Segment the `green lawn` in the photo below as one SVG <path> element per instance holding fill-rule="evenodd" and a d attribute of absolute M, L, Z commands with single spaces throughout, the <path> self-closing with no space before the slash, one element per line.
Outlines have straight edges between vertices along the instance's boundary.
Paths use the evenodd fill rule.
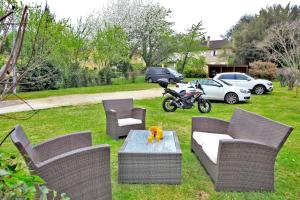
<path fill-rule="evenodd" d="M 253 95 L 250 103 L 243 103 L 236 105 L 228 105 L 221 102 L 213 102 L 212 112 L 207 114 L 200 114 L 196 108 L 189 110 L 179 110 L 174 113 L 167 113 L 163 112 L 161 106 L 162 98 L 151 99 L 135 101 L 135 105 L 147 108 L 147 128 L 162 120 L 164 129 L 176 130 L 183 153 L 182 180 L 182 184 L 178 185 L 162 185 L 118 184 L 117 179 L 117 154 L 125 139 L 113 140 L 106 135 L 105 130 L 105 115 L 101 104 L 83 106 L 58 108 L 45 110 L 41 110 L 38 114 L 29 120 L 21 121 L 1 119 L 0 124 L 1 129 L 0 134 L 1 139 L 15 124 L 21 124 L 27 133 L 30 140 L 35 144 L 50 138 L 70 132 L 85 130 L 92 130 L 93 144 L 101 144 L 106 143 L 111 145 L 111 151 L 113 194 L 113 198 L 123 200 L 130 199 L 134 200 L 153 199 L 175 200 L 176 199 L 192 200 L 197 199 L 247 199 L 251 200 L 272 199 L 276 200 L 293 199 L 300 199 L 300 107 L 300 98 L 294 98 L 294 92 L 286 90 L 288 88 L 280 88 L 278 84 L 275 84 L 275 92 L 261 96 Z M 272 193 L 261 193 L 215 192 L 213 186 L 212 182 L 197 158 L 190 150 L 191 116 L 207 116 L 216 117 L 229 120 L 236 107 L 239 107 L 262 115 L 289 125 L 295 128 L 277 157 L 275 168 L 275 175 L 276 191 Z M 17 152 L 15 148 L 8 139 L 3 147 L 7 150 L 13 152 Z"/>
<path fill-rule="evenodd" d="M 113 79 L 113 84 L 111 85 L 105 85 L 86 87 L 73 88 L 69 88 L 54 90 L 49 90 L 30 92 L 24 92 L 18 93 L 18 97 L 19 96 L 26 99 L 45 98 L 43 97 L 58 96 L 76 94 L 84 94 L 103 93 L 107 92 L 126 91 L 138 90 L 149 89 L 159 87 L 157 84 L 150 84 L 144 81 L 144 76 L 138 76 L 135 83 L 131 83 L 130 80 L 120 79 L 121 78 L 115 79 Z M 16 99 L 15 95 L 11 95 L 7 98 L 10 99 Z"/>

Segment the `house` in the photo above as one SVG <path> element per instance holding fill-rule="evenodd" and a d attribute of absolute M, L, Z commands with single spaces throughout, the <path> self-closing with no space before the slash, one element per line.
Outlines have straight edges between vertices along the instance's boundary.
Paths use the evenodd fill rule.
<path fill-rule="evenodd" d="M 232 53 L 231 43 L 226 39 L 220 40 L 210 40 L 210 38 L 208 35 L 206 42 L 207 48 L 208 49 L 201 54 L 205 57 L 207 65 L 208 64 L 228 64 L 228 60 Z"/>
<path fill-rule="evenodd" d="M 220 40 L 210 40 L 209 36 L 206 41 L 206 43 L 208 48 L 203 54 L 206 60 L 208 76 L 210 78 L 214 77 L 217 73 L 228 72 L 235 72 L 248 73 L 248 65 L 233 65 L 229 63 L 229 59 L 233 54 L 231 46 L 231 43 L 227 40 L 226 39 Z"/>
<path fill-rule="evenodd" d="M 210 38 L 208 35 L 207 40 L 203 40 L 199 45 L 204 46 L 206 46 L 206 50 L 199 52 L 192 52 L 190 56 L 196 58 L 201 56 L 205 57 L 206 63 L 209 64 L 228 64 L 228 60 L 229 58 L 232 54 L 231 43 L 227 40 L 226 39 L 220 40 L 210 40 Z M 175 53 L 171 55 L 170 56 L 162 65 L 164 67 L 176 68 L 176 63 L 180 61 L 182 59 L 182 55 L 179 53 Z M 205 70 L 209 71 L 207 65 Z"/>

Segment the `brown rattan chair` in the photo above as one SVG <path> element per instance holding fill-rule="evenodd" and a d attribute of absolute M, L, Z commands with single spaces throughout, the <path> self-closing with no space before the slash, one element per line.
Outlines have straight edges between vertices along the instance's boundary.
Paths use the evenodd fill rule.
<path fill-rule="evenodd" d="M 47 187 L 58 192 L 58 194 L 65 193 L 72 199 L 85 200 L 108 200 L 112 199 L 110 164 L 110 149 L 109 145 L 104 145 L 92 146 L 91 135 L 89 132 L 82 132 L 66 135 L 53 139 L 47 141 L 41 144 L 34 146 L 30 143 L 22 129 L 21 126 L 16 126 L 11 136 L 12 141 L 21 153 L 26 162 L 27 165 L 32 173 L 38 175 L 45 180 L 45 183 Z"/>
<path fill-rule="evenodd" d="M 113 100 L 103 100 L 103 104 L 106 115 L 106 130 L 107 134 L 111 136 L 112 138 L 117 139 L 122 136 L 127 136 L 130 130 L 144 130 L 145 128 L 145 120 L 146 110 L 142 108 L 134 108 L 133 105 L 133 99 L 117 99 Z"/>
<path fill-rule="evenodd" d="M 293 129 L 290 127 L 255 114 L 237 108 L 229 123 L 219 119 L 204 117 L 192 117 L 192 128 L 191 149 L 197 156 L 215 184 L 215 189 L 218 191 L 222 190 L 233 191 L 274 191 L 274 166 L 277 154 Z M 216 153 L 216 163 L 212 160 L 205 148 L 203 141 L 202 145 L 195 139 L 204 133 L 212 133 L 213 137 L 221 137 L 223 133 L 229 135 L 233 139 L 221 139 L 219 141 Z"/>

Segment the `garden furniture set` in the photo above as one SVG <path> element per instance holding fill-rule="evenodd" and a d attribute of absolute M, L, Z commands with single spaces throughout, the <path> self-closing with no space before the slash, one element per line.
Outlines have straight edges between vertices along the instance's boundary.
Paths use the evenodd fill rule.
<path fill-rule="evenodd" d="M 277 154 L 291 132 L 292 128 L 255 114 L 237 108 L 229 122 L 214 118 L 204 117 L 192 117 L 191 149 L 197 156 L 214 183 L 216 191 L 274 191 L 274 165 Z M 47 187 L 61 193 L 65 193 L 72 199 L 112 199 L 110 160 L 110 145 L 102 145 L 92 146 L 91 133 L 83 132 L 65 135 L 45 142 L 35 146 L 31 144 L 20 126 L 16 126 L 11 136 L 12 140 L 22 155 L 31 172 L 38 175 L 45 180 Z M 181 184 L 182 154 L 176 131 L 164 131 L 164 139 L 159 142 L 147 143 L 147 136 L 151 133 L 145 129 L 145 120 L 146 110 L 141 108 L 133 108 L 133 99 L 123 99 L 119 100 L 104 100 L 103 104 L 106 115 L 106 133 L 115 140 L 122 136 L 127 136 L 118 154 L 118 183 L 152 183 Z"/>

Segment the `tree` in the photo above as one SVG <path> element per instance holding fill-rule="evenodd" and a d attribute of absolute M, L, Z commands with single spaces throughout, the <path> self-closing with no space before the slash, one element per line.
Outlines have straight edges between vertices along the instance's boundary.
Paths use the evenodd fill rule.
<path fill-rule="evenodd" d="M 300 18 L 292 22 L 287 22 L 273 26 L 268 30 L 266 35 L 264 39 L 258 46 L 268 57 L 268 59 L 280 64 L 282 67 L 289 68 L 290 72 L 290 77 L 288 81 L 289 89 L 293 89 L 300 79 L 299 73 L 300 67 Z M 298 93 L 297 86 L 296 88 L 296 95 Z"/>
<path fill-rule="evenodd" d="M 264 36 L 269 28 L 277 24 L 287 22 L 291 22 L 300 17 L 300 6 L 287 4 L 287 6 L 283 7 L 280 5 L 274 5 L 260 10 L 259 14 L 253 16 L 249 15 L 243 16 L 236 25 L 227 32 L 226 37 L 232 40 L 235 52 L 235 62 L 241 64 L 247 64 L 254 61 L 259 60 L 265 61 L 265 56 L 263 51 L 259 48 L 257 48 L 257 43 L 263 40 Z"/>
<path fill-rule="evenodd" d="M 95 47 L 94 54 L 93 56 L 95 61 L 104 66 L 106 67 L 103 70 L 104 75 L 106 78 L 106 82 L 107 84 L 111 84 L 112 73 L 111 69 L 112 67 L 115 63 L 124 62 L 128 61 L 128 51 L 129 49 L 127 41 L 127 35 L 123 30 L 121 27 L 108 25 L 107 26 L 97 32 L 93 43 Z"/>
<path fill-rule="evenodd" d="M 183 55 L 182 61 L 181 62 L 181 66 L 179 67 L 179 71 L 183 72 L 186 64 L 187 64 L 190 57 L 191 57 L 191 53 L 196 51 L 200 51 L 204 49 L 204 46 L 201 46 L 201 41 L 204 36 L 202 21 L 201 21 L 196 24 L 193 24 L 191 28 L 184 34 L 185 33 L 178 34 L 178 52 L 182 53 Z"/>
<path fill-rule="evenodd" d="M 145 2 L 138 0 L 118 0 L 120 1 L 113 2 L 107 7 L 103 14 L 102 19 L 105 23 L 116 25 L 122 27 L 127 34 L 130 47 L 129 58 L 136 54 L 140 54 L 143 58 L 147 66 L 156 65 L 168 58 L 169 54 L 173 51 L 174 46 L 172 45 L 173 37 L 171 37 L 172 32 L 171 27 L 172 23 L 168 22 L 166 19 L 169 15 L 171 11 L 166 9 L 159 4 L 155 4 L 151 2 Z"/>

